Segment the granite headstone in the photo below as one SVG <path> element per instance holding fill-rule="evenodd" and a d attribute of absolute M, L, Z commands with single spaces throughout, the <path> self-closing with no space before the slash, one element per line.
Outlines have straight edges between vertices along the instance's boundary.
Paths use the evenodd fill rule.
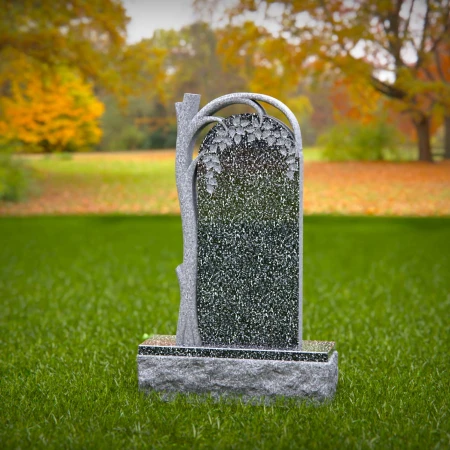
<path fill-rule="evenodd" d="M 139 346 L 138 359 L 139 387 L 145 390 L 239 396 L 250 398 L 282 395 L 323 400 L 334 395 L 338 378 L 337 355 L 332 341 L 302 341 L 302 310 L 303 166 L 300 128 L 294 115 L 283 103 L 271 97 L 259 94 L 239 93 L 220 97 L 199 110 L 200 96 L 185 93 L 184 102 L 176 104 L 178 128 L 176 162 L 176 175 L 183 229 L 183 262 L 177 269 L 181 298 L 177 333 L 176 337 L 156 335 Z M 256 112 L 234 115 L 224 118 L 213 116 L 217 111 L 233 104 L 245 104 Z M 269 103 L 283 113 L 288 124 L 267 114 L 259 102 Z M 204 127 L 215 122 L 215 126 L 207 133 L 200 146 L 198 156 L 193 158 L 196 140 Z"/>

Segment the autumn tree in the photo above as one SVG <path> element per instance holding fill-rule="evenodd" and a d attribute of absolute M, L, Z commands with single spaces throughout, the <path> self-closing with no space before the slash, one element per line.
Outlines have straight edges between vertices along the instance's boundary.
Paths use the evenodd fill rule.
<path fill-rule="evenodd" d="M 144 39 L 138 43 L 139 51 L 148 53 L 152 52 L 160 58 L 152 58 L 159 64 L 139 68 L 139 78 L 143 81 L 140 97 L 145 98 L 148 103 L 147 107 L 143 107 L 142 101 L 134 97 L 130 98 L 128 114 L 134 117 L 136 126 L 155 137 L 154 141 L 167 145 L 158 138 L 162 129 L 169 138 L 173 135 L 176 125 L 174 113 L 174 103 L 182 98 L 185 92 L 194 92 L 199 94 L 205 99 L 211 99 L 232 92 L 247 90 L 247 81 L 235 67 L 225 67 L 222 63 L 222 58 L 218 44 L 217 32 L 204 22 L 198 22 L 177 30 L 156 30 L 152 38 Z M 150 82 L 145 87 L 145 78 Z"/>
<path fill-rule="evenodd" d="M 110 92 L 123 99 L 131 92 L 136 80 L 134 75 L 137 62 L 144 55 L 125 45 L 127 17 L 122 3 L 117 0 L 66 0 L 62 2 L 46 0 L 37 2 L 29 0 L 4 0 L 2 4 L 2 12 L 0 16 L 0 102 L 2 106 L 2 141 L 18 140 L 32 151 L 39 149 L 47 151 L 69 149 L 80 149 L 98 142 L 100 135 L 98 120 L 103 108 L 92 93 Z"/>
<path fill-rule="evenodd" d="M 232 92 L 252 90 L 260 90 L 283 99 L 302 117 L 308 109 L 309 103 L 306 97 L 298 95 L 297 84 L 287 83 L 286 78 L 279 73 L 275 82 L 275 75 L 282 65 L 277 62 L 263 70 L 264 45 L 273 45 L 268 36 L 258 36 L 258 30 L 250 28 L 246 29 L 245 40 L 251 41 L 245 53 L 233 54 L 233 58 L 224 57 L 224 52 L 233 53 L 233 48 L 223 48 L 218 44 L 224 45 L 220 30 L 213 30 L 207 23 L 197 22 L 178 30 L 157 30 L 152 38 L 143 40 L 138 45 L 142 47 L 147 47 L 147 51 L 159 52 L 162 57 L 155 82 L 151 86 L 151 92 L 156 95 L 153 101 L 155 106 L 151 115 L 136 117 L 135 123 L 154 134 L 164 128 L 168 134 L 175 127 L 173 104 L 181 99 L 186 91 L 200 94 L 205 99 L 211 99 Z M 255 60 L 261 64 L 261 71 L 254 70 Z M 239 107 L 230 108 L 230 113 L 239 112 Z"/>
<path fill-rule="evenodd" d="M 329 97 L 333 107 L 335 121 L 339 123 L 343 121 L 353 121 L 364 125 L 371 126 L 379 125 L 383 122 L 387 125 L 393 125 L 397 129 L 399 138 L 401 136 L 409 142 L 413 141 L 415 132 L 413 124 L 406 114 L 397 108 L 393 100 L 385 96 L 373 89 L 367 89 L 367 86 L 363 79 L 356 79 L 349 76 L 334 79 L 329 90 Z M 431 132 L 434 133 L 440 124 L 436 121 L 432 122 Z"/>
<path fill-rule="evenodd" d="M 275 40 L 283 39 L 297 47 L 292 53 L 292 59 L 285 72 L 309 72 L 321 77 L 324 72 L 339 73 L 364 81 L 368 87 L 395 101 L 398 109 L 409 115 L 417 131 L 419 160 L 432 161 L 430 141 L 430 122 L 439 107 L 446 104 L 450 94 L 447 82 L 437 78 L 431 83 L 421 79 L 419 74 L 436 55 L 442 42 L 448 37 L 450 26 L 450 9 L 449 0 L 385 0 L 374 2 L 367 0 L 333 0 L 327 1 L 293 0 L 238 0 L 228 12 L 233 20 L 241 19 L 248 12 L 266 10 L 266 16 L 276 25 Z M 238 36 L 230 32 L 225 40 L 239 40 Z M 197 4 L 204 3 L 219 3 L 214 0 L 197 0 Z M 438 91 L 440 97 L 445 96 L 445 101 L 435 101 Z M 276 6 L 276 15 L 272 14 Z"/>
<path fill-rule="evenodd" d="M 450 159 L 450 97 L 449 93 L 450 87 L 450 32 L 437 43 L 435 51 L 431 55 L 427 55 L 425 62 L 420 72 L 420 76 L 422 83 L 422 95 L 428 95 L 436 106 L 437 114 L 442 120 L 444 131 L 444 159 Z"/>
<path fill-rule="evenodd" d="M 38 1 L 26 0 L 3 0 L 0 17 L 0 60 L 3 67 L 24 56 L 50 67 L 62 66 L 75 68 L 85 79 L 96 80 L 98 84 L 115 91 L 120 83 L 120 74 L 113 62 L 122 56 L 122 52 L 125 42 L 127 18 L 123 4 L 117 0 L 66 0 L 62 1 L 42 0 Z M 10 80 L 0 77 L 0 82 L 4 93 Z"/>
<path fill-rule="evenodd" d="M 99 118 L 103 112 L 103 104 L 94 97 L 91 86 L 81 80 L 81 77 L 69 69 L 60 67 L 56 70 L 50 70 L 35 63 L 32 71 L 20 70 L 20 65 L 16 63 L 16 75 L 10 84 L 10 95 L 0 97 L 0 143 L 20 143 L 19 148 L 28 151 L 43 152 L 85 150 L 98 143 L 101 136 L 101 130 L 99 126 Z"/>
<path fill-rule="evenodd" d="M 146 40 L 148 46 L 152 48 L 165 49 L 166 53 L 164 61 L 165 78 L 164 83 L 164 92 L 160 93 L 161 102 L 169 107 L 172 115 L 173 101 L 179 101 L 185 92 L 196 92 L 209 99 L 228 93 L 233 90 L 242 90 L 245 86 L 245 80 L 235 71 L 228 70 L 222 66 L 218 46 L 218 39 L 216 33 L 207 23 L 197 22 L 178 30 L 157 30 L 152 39 Z"/>
<path fill-rule="evenodd" d="M 143 39 L 137 43 L 127 46 L 126 53 L 134 56 L 127 61 L 130 77 L 126 84 L 127 104 L 121 109 L 117 108 L 117 101 L 111 96 L 100 95 L 108 107 L 102 120 L 105 133 L 101 144 L 102 148 L 120 147 L 126 149 L 133 139 L 139 137 L 145 148 L 163 148 L 175 145 L 176 133 L 176 124 L 174 112 L 174 103 L 181 100 L 185 92 L 197 92 L 206 100 L 234 91 L 246 90 L 246 81 L 234 70 L 227 70 L 223 68 L 218 50 L 218 40 L 216 32 L 206 23 L 198 22 L 177 30 L 157 29 L 151 38 Z"/>
<path fill-rule="evenodd" d="M 252 92 L 262 92 L 280 99 L 292 110 L 301 121 L 310 115 L 312 111 L 312 107 L 308 98 L 300 92 L 299 80 L 299 74 L 288 69 L 295 63 L 296 55 L 296 49 L 291 43 L 280 37 L 275 37 L 263 27 L 248 21 L 238 26 L 231 26 L 217 30 L 218 41 L 218 50 L 222 66 L 230 72 L 237 73 L 245 82 L 246 88 Z"/>

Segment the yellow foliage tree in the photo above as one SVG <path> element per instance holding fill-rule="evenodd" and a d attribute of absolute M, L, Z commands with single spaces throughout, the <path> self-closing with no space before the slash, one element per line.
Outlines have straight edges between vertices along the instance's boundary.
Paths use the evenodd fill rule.
<path fill-rule="evenodd" d="M 60 66 L 75 68 L 84 79 L 91 80 L 110 91 L 119 92 L 122 84 L 121 67 L 116 62 L 124 57 L 123 50 L 125 42 L 127 18 L 125 8 L 120 0 L 66 0 L 62 1 L 46 0 L 35 1 L 27 0 L 2 0 L 0 4 L 0 89 L 2 83 L 9 80 L 2 77 L 1 67 L 6 66 L 24 56 L 53 68 Z"/>
<path fill-rule="evenodd" d="M 5 143 L 12 142 L 19 142 L 21 150 L 36 152 L 52 152 L 85 150 L 98 143 L 101 137 L 101 130 L 98 123 L 104 109 L 103 104 L 95 98 L 90 85 L 82 81 L 80 77 L 72 71 L 64 68 L 50 74 L 43 66 L 40 71 L 30 70 L 19 72 L 10 85 L 10 95 L 0 97 L 0 140 Z"/>

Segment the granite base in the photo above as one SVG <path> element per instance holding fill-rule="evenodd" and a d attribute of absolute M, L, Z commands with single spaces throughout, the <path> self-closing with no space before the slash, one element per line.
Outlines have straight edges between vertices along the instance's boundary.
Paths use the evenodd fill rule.
<path fill-rule="evenodd" d="M 139 388 L 144 391 L 154 391 L 166 393 L 186 393 L 207 394 L 213 397 L 239 397 L 246 400 L 274 398 L 278 396 L 300 398 L 322 401 L 334 397 L 338 379 L 338 355 L 331 343 L 322 343 L 314 341 L 315 345 L 327 344 L 326 361 L 317 355 L 321 352 L 301 351 L 272 351 L 252 349 L 249 358 L 247 349 L 221 349 L 177 347 L 172 342 L 161 344 L 161 339 L 157 341 L 146 341 L 139 348 L 138 361 L 138 374 Z M 303 353 L 305 357 L 299 360 L 286 358 L 289 353 L 296 355 Z M 244 358 L 233 358 L 233 353 L 246 351 Z M 210 357 L 207 350 L 219 351 L 218 356 Z M 171 349 L 162 352 L 162 347 L 171 347 Z M 305 341 L 307 349 L 310 345 L 311 341 Z M 175 354 L 177 348 L 181 354 Z M 150 345 L 156 342 L 161 345 Z"/>

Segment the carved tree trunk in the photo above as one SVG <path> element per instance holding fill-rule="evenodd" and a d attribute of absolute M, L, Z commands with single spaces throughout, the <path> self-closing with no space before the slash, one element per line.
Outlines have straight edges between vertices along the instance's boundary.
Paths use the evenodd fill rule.
<path fill-rule="evenodd" d="M 445 135 L 444 136 L 444 159 L 450 159 L 450 115 L 446 115 L 444 118 Z"/>
<path fill-rule="evenodd" d="M 430 119 L 426 116 L 422 115 L 418 120 L 414 120 L 414 126 L 415 124 L 418 139 L 419 161 L 424 161 L 433 162 L 433 157 L 431 152 L 430 135 Z"/>

